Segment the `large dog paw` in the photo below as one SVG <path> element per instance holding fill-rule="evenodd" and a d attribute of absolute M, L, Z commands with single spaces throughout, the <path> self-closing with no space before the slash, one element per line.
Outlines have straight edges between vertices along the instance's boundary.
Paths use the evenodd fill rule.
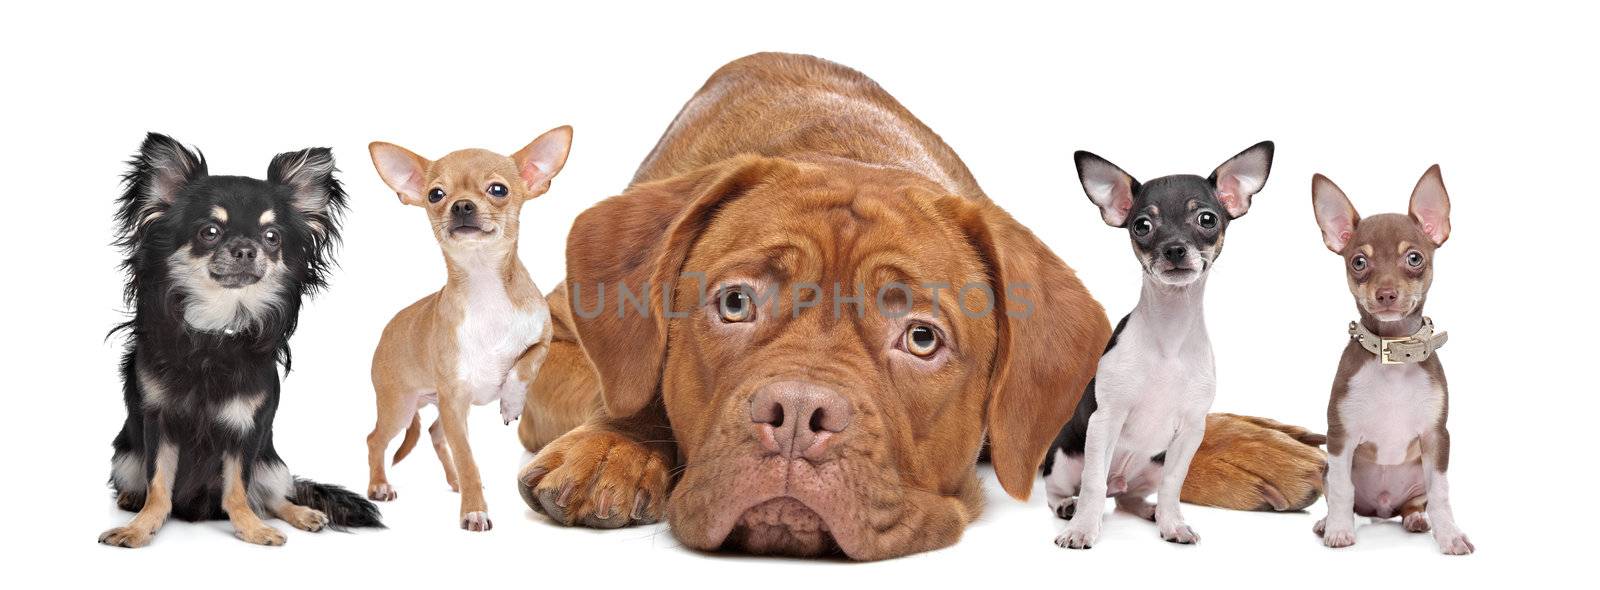
<path fill-rule="evenodd" d="M 1196 453 L 1182 489 L 1182 501 L 1191 503 L 1240 510 L 1289 511 L 1304 510 L 1313 504 L 1322 493 L 1327 456 L 1318 446 L 1325 438 L 1300 428 L 1265 419 L 1224 414 L 1213 414 L 1207 417 L 1207 428 L 1201 447 Z"/>
<path fill-rule="evenodd" d="M 269 546 L 279 546 L 284 544 L 287 540 L 283 533 L 272 527 L 263 524 L 259 526 L 235 531 L 235 536 L 242 540 L 253 544 Z"/>
<path fill-rule="evenodd" d="M 136 548 L 143 547 L 149 544 L 153 538 L 153 532 L 138 527 L 127 526 L 110 529 L 106 531 L 99 536 L 100 543 L 112 546 L 128 548 Z"/>
<path fill-rule="evenodd" d="M 530 507 L 564 526 L 580 525 L 595 528 L 616 528 L 630 525 L 656 523 L 664 518 L 670 480 L 669 467 L 661 453 L 625 436 L 610 431 L 579 429 L 550 442 L 518 475 L 519 492 Z"/>

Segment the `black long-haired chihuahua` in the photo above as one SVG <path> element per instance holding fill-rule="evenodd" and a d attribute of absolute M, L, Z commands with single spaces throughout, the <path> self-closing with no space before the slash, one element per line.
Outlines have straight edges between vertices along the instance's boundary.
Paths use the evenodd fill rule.
<path fill-rule="evenodd" d="M 106 531 L 98 539 L 109 546 L 138 547 L 146 545 L 170 515 L 189 521 L 229 518 L 238 537 L 254 544 L 281 545 L 286 537 L 260 518 L 270 514 L 308 532 L 328 527 L 382 527 L 376 506 L 348 490 L 292 477 L 272 446 L 272 425 L 279 398 L 278 364 L 289 370 L 289 346 L 303 298 L 324 287 L 346 197 L 337 179 L 330 149 L 314 148 L 274 156 L 265 181 L 246 177 L 209 175 L 204 157 L 164 135 L 151 133 L 131 163 L 117 217 L 128 279 L 124 297 L 133 307 L 132 319 L 118 327 L 130 335 L 121 367 L 128 417 L 115 442 L 111 481 L 120 508 L 138 513 L 128 525 Z"/>

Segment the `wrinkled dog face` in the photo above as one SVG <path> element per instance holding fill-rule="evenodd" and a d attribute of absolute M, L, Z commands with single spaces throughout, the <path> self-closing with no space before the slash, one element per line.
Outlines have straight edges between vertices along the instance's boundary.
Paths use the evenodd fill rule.
<path fill-rule="evenodd" d="M 1253 195 L 1263 187 L 1269 173 L 1273 152 L 1272 142 L 1261 142 L 1225 162 L 1208 177 L 1189 175 L 1172 175 L 1141 183 L 1113 164 L 1089 152 L 1078 151 L 1074 157 L 1085 192 L 1099 208 L 1107 225 L 1127 229 L 1135 252 L 1146 274 L 1164 284 L 1177 286 L 1186 285 L 1203 276 L 1220 254 L 1227 225 L 1247 212 Z"/>
<path fill-rule="evenodd" d="M 1423 304 L 1431 284 L 1434 252 L 1449 236 L 1449 201 L 1438 166 L 1427 170 L 1414 189 L 1408 214 L 1382 214 L 1362 219 L 1342 190 L 1329 179 L 1319 174 L 1313 177 L 1313 206 L 1326 246 L 1344 259 L 1348 285 L 1361 311 L 1381 321 L 1398 321 L 1410 315 Z"/>
<path fill-rule="evenodd" d="M 231 333 L 279 321 L 301 294 L 321 285 L 326 253 L 335 236 L 337 216 L 344 196 L 334 176 L 334 166 L 330 150 L 318 148 L 280 154 L 269 164 L 268 179 L 209 175 L 202 155 L 165 136 L 150 134 L 127 177 L 129 189 L 123 200 L 124 243 L 131 253 L 128 265 L 134 276 L 130 286 L 130 298 L 140 285 L 162 285 L 162 297 L 172 296 L 182 303 L 181 316 L 190 329 Z"/>
<path fill-rule="evenodd" d="M 815 555 L 841 552 L 860 560 L 903 553 L 914 536 L 964 522 L 946 499 L 934 500 L 932 491 L 960 488 L 980 447 L 984 407 L 997 340 L 994 315 L 971 317 L 958 309 L 983 310 L 986 296 L 974 288 L 963 294 L 951 286 L 988 284 L 984 265 L 972 248 L 915 202 L 922 197 L 882 194 L 812 178 L 749 193 L 723 208 L 689 253 L 683 271 L 704 276 L 678 282 L 675 308 L 691 311 L 670 324 L 662 392 L 686 466 L 669 502 L 673 531 L 693 547 L 723 547 L 761 554 Z M 924 465 L 929 457 L 948 458 L 941 466 Z"/>

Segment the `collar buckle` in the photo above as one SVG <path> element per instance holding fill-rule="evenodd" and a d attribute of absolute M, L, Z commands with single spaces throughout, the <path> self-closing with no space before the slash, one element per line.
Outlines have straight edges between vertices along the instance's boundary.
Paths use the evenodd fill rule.
<path fill-rule="evenodd" d="M 1404 364 L 1404 361 L 1392 358 L 1393 352 L 1390 345 L 1404 343 L 1412 339 L 1408 337 L 1406 338 L 1380 338 L 1379 357 L 1382 364 L 1387 365 L 1395 365 Z"/>

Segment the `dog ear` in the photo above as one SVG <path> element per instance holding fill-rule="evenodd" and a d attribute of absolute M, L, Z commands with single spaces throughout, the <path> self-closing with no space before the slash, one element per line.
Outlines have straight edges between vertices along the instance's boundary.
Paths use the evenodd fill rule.
<path fill-rule="evenodd" d="M 986 412 L 986 425 L 993 467 L 1002 486 L 1014 498 L 1027 500 L 1036 474 L 1050 443 L 1070 417 L 1095 370 L 1112 330 L 1102 307 L 1089 294 L 1073 271 L 1028 229 L 991 203 L 977 204 L 953 196 L 939 201 L 947 217 L 955 221 L 989 266 L 996 299 L 997 348 Z"/>
<path fill-rule="evenodd" d="M 118 216 L 122 226 L 122 233 L 130 239 L 141 229 L 167 212 L 183 189 L 194 181 L 207 175 L 207 166 L 203 155 L 185 147 L 171 137 L 157 133 L 148 133 L 138 153 L 129 163 L 130 169 L 124 176 L 125 189 Z"/>
<path fill-rule="evenodd" d="M 269 165 L 267 180 L 271 182 L 285 185 L 291 188 L 290 206 L 302 216 L 316 238 L 322 241 L 336 236 L 338 219 L 344 210 L 346 197 L 341 185 L 335 177 L 336 167 L 330 148 L 308 148 L 300 151 L 281 153 L 274 157 Z"/>
<path fill-rule="evenodd" d="M 1103 219 L 1108 225 L 1115 227 L 1124 227 L 1132 204 L 1132 196 L 1139 186 L 1138 181 L 1112 163 L 1092 153 L 1085 151 L 1076 151 L 1074 158 L 1080 181 L 1088 197 L 1100 208 Z"/>
<path fill-rule="evenodd" d="M 1247 213 L 1251 204 L 1252 196 L 1262 189 L 1269 175 L 1274 152 L 1274 144 L 1270 141 L 1263 141 L 1244 150 L 1216 168 L 1209 179 L 1216 189 L 1217 197 L 1227 210 L 1231 218 L 1238 218 Z"/>
<path fill-rule="evenodd" d="M 1335 253 L 1342 253 L 1352 237 L 1360 217 L 1342 190 L 1328 178 L 1320 174 L 1314 174 L 1312 181 L 1312 194 L 1315 217 L 1321 229 L 1325 245 Z"/>
<path fill-rule="evenodd" d="M 667 332 L 664 300 L 677 283 L 690 248 L 721 207 L 795 167 L 771 158 L 745 157 L 714 164 L 667 179 L 637 184 L 581 213 L 574 222 L 567 241 L 567 286 L 579 341 L 599 376 L 607 412 L 614 417 L 629 417 L 644 407 L 658 392 Z M 648 300 L 648 314 L 620 302 L 621 289 Z"/>
<path fill-rule="evenodd" d="M 430 161 L 400 146 L 384 142 L 371 142 L 369 146 L 369 153 L 374 166 L 379 175 L 390 188 L 395 191 L 403 204 L 419 206 L 426 206 L 423 183 L 426 170 L 431 165 Z"/>
<path fill-rule="evenodd" d="M 549 189 L 551 179 L 561 171 L 570 151 L 573 129 L 569 126 L 561 126 L 546 132 L 518 151 L 512 156 L 521 177 L 533 196 L 538 196 Z"/>
<path fill-rule="evenodd" d="M 1429 168 L 1419 180 L 1410 198 L 1409 213 L 1433 242 L 1436 246 L 1441 245 L 1448 239 L 1450 231 L 1449 213 L 1450 209 L 1449 198 L 1443 182 L 1439 166 L 1435 164 Z"/>

